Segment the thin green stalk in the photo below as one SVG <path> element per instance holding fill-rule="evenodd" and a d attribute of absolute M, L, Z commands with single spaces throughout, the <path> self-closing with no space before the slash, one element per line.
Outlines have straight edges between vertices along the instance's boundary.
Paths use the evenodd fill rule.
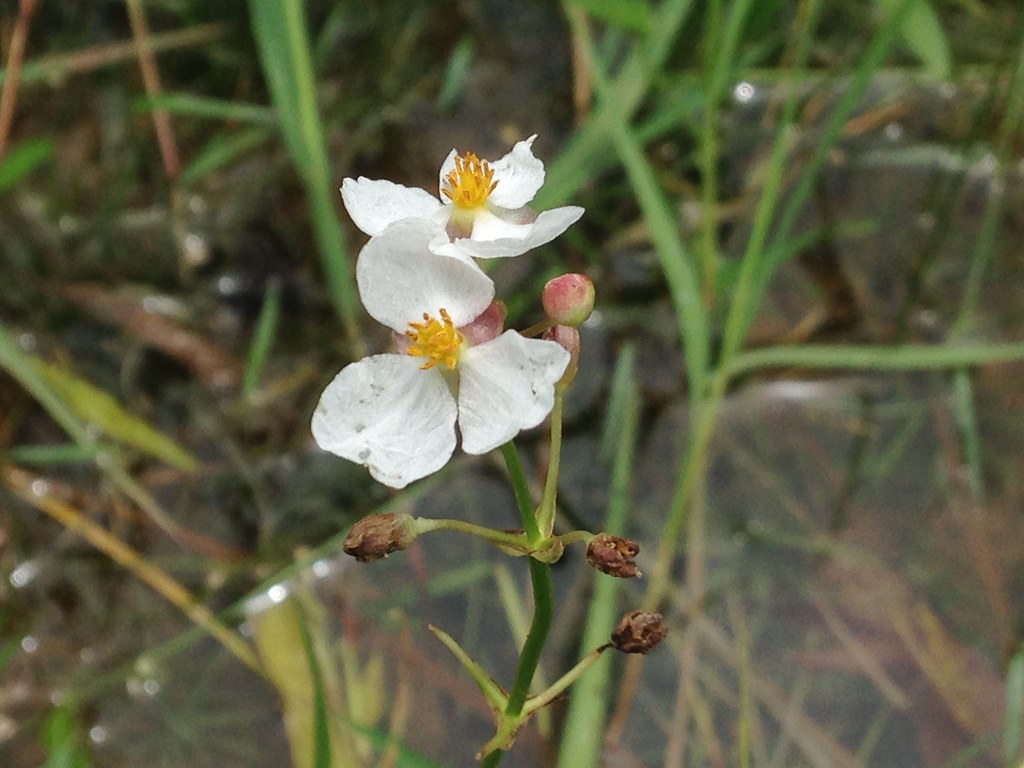
<path fill-rule="evenodd" d="M 1024 741 L 1024 685 L 1024 645 L 1018 647 L 1010 660 L 1006 678 L 1005 695 L 1006 703 L 1003 733 L 1003 749 L 1005 765 L 1014 765 L 1022 757 Z"/>
<path fill-rule="evenodd" d="M 755 370 L 770 368 L 804 367 L 813 369 L 897 371 L 936 370 L 1011 362 L 1024 360 L 1024 342 L 1010 343 L 974 344 L 903 345 L 887 347 L 868 345 L 824 345 L 778 346 L 741 352 L 731 359 L 724 372 L 731 379 Z"/>
<path fill-rule="evenodd" d="M 505 713 L 513 717 L 520 714 L 529 692 L 529 688 L 539 663 L 542 650 L 551 626 L 553 615 L 553 585 L 549 565 L 530 557 L 530 573 L 534 596 L 534 615 L 529 634 L 523 647 Z"/>
<path fill-rule="evenodd" d="M 531 557 L 528 561 L 534 598 L 534 613 L 530 629 L 523 647 L 505 711 L 507 715 L 514 717 L 521 713 L 540 660 L 541 653 L 551 627 L 553 615 L 553 586 L 549 565 Z M 508 442 L 501 448 L 512 480 L 518 507 L 530 541 L 539 541 L 540 535 L 525 475 L 513 442 Z M 492 768 L 500 763 L 502 752 L 496 749 L 482 761 L 482 767 Z"/>
<path fill-rule="evenodd" d="M 521 550 L 526 543 L 523 539 L 522 534 L 510 533 L 456 519 L 438 518 L 416 518 L 416 529 L 418 534 L 439 530 L 446 530 L 476 536 L 496 546 L 505 546 L 512 549 Z"/>
<path fill-rule="evenodd" d="M 549 463 L 542 499 L 536 514 L 538 527 L 543 537 L 550 537 L 553 531 L 555 519 L 557 502 L 557 490 L 560 467 L 564 391 L 556 387 L 555 399 L 551 417 L 551 433 Z"/>
<path fill-rule="evenodd" d="M 768 170 L 755 213 L 752 228 L 741 263 L 740 274 L 729 301 L 730 308 L 724 329 L 722 358 L 727 361 L 741 346 L 753 311 L 750 307 L 756 306 L 760 301 L 757 291 L 759 266 L 762 260 L 768 259 L 771 252 L 766 250 L 766 241 L 770 225 L 776 213 L 776 206 L 783 189 L 783 179 L 791 143 L 790 137 L 796 120 L 798 97 L 794 81 L 797 75 L 791 74 L 779 126 L 775 135 Z M 804 24 L 800 32 L 791 73 L 798 73 L 804 69 L 809 54 L 820 7 L 818 0 L 812 0 L 804 16 Z"/>
<path fill-rule="evenodd" d="M 258 318 L 251 345 L 243 379 L 242 392 L 243 396 L 248 396 L 252 394 L 258 385 L 262 369 L 269 355 L 277 329 L 280 314 L 281 296 L 281 286 L 279 281 L 275 280 L 269 284 L 261 311 Z"/>
<path fill-rule="evenodd" d="M 703 115 L 700 128 L 699 157 L 701 173 L 701 247 L 698 251 L 698 260 L 703 279 L 702 287 L 707 306 L 711 307 L 717 269 L 718 163 L 718 116 L 719 76 L 729 72 L 726 55 L 716 55 L 723 43 L 721 39 L 721 0 L 709 0 L 703 36 L 704 50 L 704 90 Z"/>
<path fill-rule="evenodd" d="M 696 269 L 680 235 L 674 212 L 666 201 L 650 166 L 628 123 L 626 114 L 615 109 L 615 93 L 595 54 L 593 41 L 585 20 L 580 13 L 570 11 L 568 18 L 592 71 L 597 92 L 612 107 L 610 128 L 613 141 L 642 211 L 669 287 L 679 324 L 679 332 L 684 347 L 689 387 L 694 403 L 698 403 L 704 392 L 710 361 L 710 339 L 708 321 L 701 294 Z"/>
<path fill-rule="evenodd" d="M 358 331 L 358 298 L 336 209 L 336 197 L 322 124 L 317 103 L 315 83 L 304 5 L 300 0 L 284 0 L 277 2 L 249 1 L 253 31 L 258 45 L 263 70 L 292 160 L 305 184 L 310 205 L 314 233 L 330 294 L 354 351 L 361 352 L 362 343 Z"/>
<path fill-rule="evenodd" d="M 630 488 L 637 437 L 640 408 L 640 399 L 635 373 L 635 353 L 632 346 L 626 346 L 619 357 L 613 378 L 609 409 L 611 416 L 605 428 L 605 437 L 614 443 L 614 455 L 604 530 L 615 535 L 624 534 L 631 500 Z M 604 734 L 611 668 L 610 661 L 601 662 L 577 683 L 571 698 L 560 745 L 558 763 L 559 768 L 588 768 L 599 764 L 603 744 L 594 734 Z M 580 645 L 584 648 L 595 646 L 608 637 L 609 627 L 613 626 L 621 580 L 597 576 Z"/>
<path fill-rule="evenodd" d="M 639 108 L 651 82 L 664 70 L 665 61 L 673 49 L 673 43 L 686 21 L 693 4 L 693 0 L 664 0 L 653 9 L 650 31 L 642 46 L 635 47 L 617 73 L 611 86 L 614 96 L 607 104 L 603 98 L 559 156 L 548 168 L 547 181 L 534 200 L 534 204 L 541 209 L 560 204 L 567 200 L 583 185 L 593 180 L 597 168 L 601 167 L 607 154 L 610 126 L 615 114 L 621 111 L 621 119 L 629 120 Z M 582 13 L 582 9 L 571 2 L 566 2 L 566 12 L 570 19 Z"/>
<path fill-rule="evenodd" d="M 540 540 L 540 533 L 529 489 L 529 485 L 515 446 L 513 442 L 509 441 L 501 447 L 502 454 L 505 461 L 513 488 L 523 527 L 529 541 L 534 543 Z"/>
<path fill-rule="evenodd" d="M 707 29 L 704 38 L 708 46 L 704 84 L 705 96 L 700 141 L 702 217 L 702 247 L 699 252 L 703 279 L 703 292 L 709 307 L 712 302 L 718 263 L 718 212 L 719 112 L 720 100 L 727 86 L 736 56 L 736 51 L 752 0 L 738 0 L 731 5 L 725 28 L 720 34 L 721 13 L 720 0 L 714 0 L 709 7 Z"/>

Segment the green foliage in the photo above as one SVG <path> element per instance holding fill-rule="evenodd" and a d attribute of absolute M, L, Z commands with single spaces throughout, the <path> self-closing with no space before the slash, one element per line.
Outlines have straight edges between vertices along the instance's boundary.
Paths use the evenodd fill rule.
<path fill-rule="evenodd" d="M 79 419 L 92 424 L 114 440 L 136 448 L 185 472 L 193 471 L 198 465 L 196 459 L 173 440 L 148 424 L 145 420 L 128 412 L 110 395 L 81 378 L 56 365 L 37 359 L 32 361 L 34 368 L 56 394 Z"/>
<path fill-rule="evenodd" d="M 52 710 L 43 728 L 43 744 L 48 758 L 42 768 L 91 768 L 94 764 L 78 714 L 71 706 L 63 705 Z"/>
<path fill-rule="evenodd" d="M 651 30 L 652 16 L 647 0 L 575 0 L 575 5 L 595 18 L 603 20 L 612 26 L 628 31 L 645 34 Z"/>
<path fill-rule="evenodd" d="M 54 141 L 50 138 L 45 137 L 27 140 L 12 148 L 0 164 L 0 193 L 16 184 L 37 168 L 51 160 L 54 153 Z"/>
<path fill-rule="evenodd" d="M 250 1 L 250 11 L 254 35 L 257 42 L 264 73 L 293 162 L 304 182 L 311 207 L 314 230 L 320 251 L 321 262 L 329 284 L 331 297 L 353 345 L 360 346 L 356 320 L 359 310 L 358 300 L 335 205 L 337 192 L 331 171 L 318 104 L 304 6 L 301 0 L 277 2 Z"/>
<path fill-rule="evenodd" d="M 948 80 L 952 73 L 952 60 L 948 38 L 942 27 L 938 16 L 930 0 L 911 0 L 910 7 L 906 13 L 901 26 L 901 34 L 905 43 L 923 64 L 928 75 L 940 81 Z M 898 12 L 902 0 L 876 0 L 877 4 L 888 14 Z"/>

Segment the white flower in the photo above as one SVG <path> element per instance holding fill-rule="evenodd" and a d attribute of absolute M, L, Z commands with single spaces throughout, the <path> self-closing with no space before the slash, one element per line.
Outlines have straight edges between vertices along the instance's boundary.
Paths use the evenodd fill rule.
<path fill-rule="evenodd" d="M 525 338 L 513 331 L 492 330 L 485 341 L 473 345 L 474 333 L 463 328 L 486 312 L 494 297 L 493 283 L 469 257 L 437 255 L 427 248 L 428 239 L 436 232 L 436 224 L 422 219 L 408 219 L 394 224 L 370 240 L 359 255 L 356 271 L 360 295 L 368 314 L 403 336 L 400 353 L 373 355 L 345 367 L 325 389 L 312 419 L 312 434 L 321 448 L 369 468 L 372 477 L 396 489 L 440 469 L 450 458 L 456 446 L 455 425 L 458 421 L 464 451 L 480 455 L 505 443 L 520 431 L 540 424 L 553 408 L 555 386 L 569 364 L 570 354 L 555 342 Z"/>
<path fill-rule="evenodd" d="M 441 230 L 431 239 L 430 250 L 448 255 L 460 253 L 477 258 L 515 257 L 552 240 L 582 216 L 583 208 L 568 206 L 537 213 L 528 207 L 545 180 L 544 164 L 531 153 L 534 136 L 516 144 L 508 154 L 494 162 L 479 159 L 472 152 L 460 156 L 454 148 L 440 168 L 439 196 L 435 197 L 424 190 L 363 177 L 344 179 L 341 192 L 345 206 L 357 227 L 370 236 L 379 235 L 391 224 L 406 218 L 422 218 L 435 221 Z"/>

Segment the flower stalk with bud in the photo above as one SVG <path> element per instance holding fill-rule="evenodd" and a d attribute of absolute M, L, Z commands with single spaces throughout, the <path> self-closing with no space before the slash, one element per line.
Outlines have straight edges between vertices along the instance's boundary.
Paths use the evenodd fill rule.
<path fill-rule="evenodd" d="M 394 350 L 349 364 L 326 386 L 312 419 L 312 434 L 322 448 L 366 467 L 375 479 L 397 490 L 442 468 L 459 445 L 468 454 L 482 454 L 501 447 L 521 518 L 521 531 L 497 530 L 456 519 L 429 519 L 396 514 L 370 515 L 351 528 L 343 549 L 361 562 L 372 562 L 409 547 L 420 534 L 442 530 L 478 536 L 512 556 L 527 556 L 534 598 L 534 614 L 511 687 L 507 693 L 444 631 L 430 627 L 476 681 L 495 714 L 496 734 L 478 753 L 484 767 L 495 766 L 527 719 L 567 689 L 608 647 L 629 653 L 646 653 L 665 636 L 660 615 L 635 612 L 625 617 L 608 642 L 594 650 L 544 692 L 528 695 L 552 623 L 554 596 L 550 567 L 571 543 L 585 542 L 587 560 L 596 570 L 620 578 L 640 577 L 635 561 L 640 546 L 626 539 L 581 530 L 555 534 L 562 439 L 563 398 L 577 373 L 581 347 L 579 328 L 593 312 L 594 284 L 583 274 L 566 274 L 549 281 L 540 296 L 546 319 L 524 331 L 506 330 L 504 305 L 495 299 L 494 283 L 474 260 L 518 256 L 555 238 L 579 218 L 583 209 L 568 206 L 538 213 L 528 206 L 544 181 L 544 165 L 532 153 L 533 136 L 495 162 L 453 150 L 441 165 L 438 196 L 383 180 L 345 179 L 342 198 L 355 224 L 372 237 L 359 254 L 355 270 L 360 297 L 369 315 L 393 331 Z M 513 437 L 550 419 L 548 466 L 541 499 L 535 506 Z"/>

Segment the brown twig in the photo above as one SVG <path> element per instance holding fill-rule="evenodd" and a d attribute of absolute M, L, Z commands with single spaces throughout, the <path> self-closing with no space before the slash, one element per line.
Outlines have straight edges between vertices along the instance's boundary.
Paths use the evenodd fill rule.
<path fill-rule="evenodd" d="M 149 44 L 150 34 L 141 0 L 126 0 L 126 4 L 138 59 L 147 95 L 151 98 L 158 96 L 163 90 L 155 57 Z M 180 162 L 169 113 L 165 109 L 155 108 L 151 112 L 165 170 L 170 179 L 176 179 L 180 170 Z"/>
<path fill-rule="evenodd" d="M 6 70 L 7 74 L 0 97 L 0 161 L 4 157 L 15 112 L 22 63 L 24 56 L 31 20 L 36 8 L 36 0 L 20 0 L 18 14 L 12 34 Z"/>
<path fill-rule="evenodd" d="M 22 86 L 38 82 L 57 83 L 68 76 L 90 72 L 105 66 L 114 65 L 130 59 L 137 54 L 138 45 L 131 40 L 102 46 L 96 46 L 71 53 L 50 55 L 26 62 L 21 75 Z M 186 47 L 207 44 L 223 36 L 230 26 L 220 23 L 212 23 L 175 31 L 153 34 L 142 45 L 145 51 L 156 53 Z M 12 74 L 7 69 L 0 72 L 0 79 L 6 84 Z"/>

